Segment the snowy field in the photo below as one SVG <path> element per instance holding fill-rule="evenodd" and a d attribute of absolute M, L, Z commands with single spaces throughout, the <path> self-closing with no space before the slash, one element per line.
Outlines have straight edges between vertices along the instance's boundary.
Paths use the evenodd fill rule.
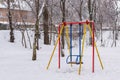
<path fill-rule="evenodd" d="M 52 51 L 54 46 L 47 45 L 43 45 L 43 43 L 41 40 L 40 47 L 41 47 L 39 51 L 37 51 L 37 59 L 36 61 L 32 61 L 32 49 L 28 48 L 24 48 L 21 43 L 21 33 L 17 31 L 15 31 L 15 43 L 10 43 L 9 40 L 9 31 L 2 31 L 1 29 L 0 34 L 0 80 L 119 80 L 120 76 L 120 47 L 98 47 L 101 57 L 104 66 L 104 70 L 102 70 L 98 59 L 96 54 L 95 57 L 95 73 L 92 73 L 91 62 L 91 47 L 85 46 L 85 52 L 84 52 L 82 68 L 81 75 L 78 75 L 78 69 L 79 65 L 73 65 L 72 67 L 68 64 L 66 64 L 66 58 L 68 54 L 68 53 L 66 50 L 65 53 L 66 57 L 62 58 L 61 59 L 61 69 L 57 69 L 57 49 L 56 51 L 51 64 L 48 70 L 46 70 L 47 64 Z M 77 46 L 73 49 L 73 53 L 76 54 L 78 53 L 78 46 Z"/>

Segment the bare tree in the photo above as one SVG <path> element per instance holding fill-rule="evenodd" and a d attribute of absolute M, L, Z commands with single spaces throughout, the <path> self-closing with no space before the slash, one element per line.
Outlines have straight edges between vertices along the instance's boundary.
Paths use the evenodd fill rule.
<path fill-rule="evenodd" d="M 104 14 L 103 13 L 105 12 L 103 11 L 103 0 L 102 1 L 101 0 L 95 0 L 93 1 L 93 10 L 92 11 L 93 11 L 93 20 L 94 20 L 96 26 L 95 27 L 96 30 L 100 30 L 100 37 L 99 37 L 96 35 L 96 37 L 100 38 L 100 41 L 101 41 L 101 47 L 103 45 L 103 31 L 102 31 L 103 23 L 104 23 L 104 20 L 103 17 L 104 17 Z M 97 34 L 97 33 L 96 34 Z"/>
<path fill-rule="evenodd" d="M 39 36 L 40 38 L 39 26 L 41 15 L 42 14 L 45 3 L 45 0 L 44 1 L 41 7 L 40 2 L 40 0 L 29 0 L 25 0 L 27 4 L 28 4 L 32 11 L 34 15 L 36 21 L 35 22 L 35 31 L 34 36 L 33 49 L 33 54 L 32 59 L 33 61 L 36 60 L 36 56 L 37 58 L 36 53 L 36 49 L 39 50 Z M 30 2 L 32 1 L 32 3 Z"/>
<path fill-rule="evenodd" d="M 8 8 L 7 6 L 8 10 L 8 17 L 10 30 L 10 42 L 14 42 L 14 38 L 15 40 L 14 35 L 14 31 L 13 33 L 14 28 L 12 26 L 12 16 L 11 9 L 10 2 L 14 0 L 7 0 L 7 2 Z"/>
<path fill-rule="evenodd" d="M 90 0 L 88 0 L 88 8 L 89 16 L 89 20 L 92 21 L 93 20 L 93 16 L 92 18 L 93 15 L 92 8 L 92 1 Z M 89 45 L 92 45 L 92 39 L 93 38 L 89 37 Z M 89 25 L 92 26 L 92 24 Z M 91 28 L 92 28 L 92 27 L 91 26 Z"/>
<path fill-rule="evenodd" d="M 49 27 L 48 23 L 49 25 L 48 19 L 49 21 L 49 14 L 47 6 L 48 4 L 48 0 L 46 0 L 46 3 L 44 7 L 43 16 L 43 22 L 44 34 L 44 44 L 49 44 L 49 33 L 48 30 L 49 32 Z"/>
<path fill-rule="evenodd" d="M 63 22 L 67 21 L 65 19 L 66 14 L 65 16 L 66 9 L 65 11 L 65 6 L 66 0 L 61 0 L 60 3 L 60 5 L 62 13 L 62 22 Z M 62 45 L 61 50 L 62 48 L 61 55 L 63 58 L 64 56 L 64 52 L 63 51 L 65 43 L 64 39 L 65 29 L 63 28 L 61 42 L 62 40 L 62 44 L 60 45 Z"/>
<path fill-rule="evenodd" d="M 21 20 L 23 24 L 23 27 L 18 29 L 21 31 L 22 37 L 22 45 L 25 46 L 26 49 L 27 47 L 25 35 L 25 31 L 26 31 L 29 43 L 30 48 L 32 49 L 31 41 L 27 28 L 27 24 L 25 23 L 29 22 L 25 19 L 24 18 L 25 15 L 21 13 L 23 13 L 23 11 L 21 7 L 24 7 L 22 6 L 21 5 L 20 1 L 18 1 L 18 5 L 17 5 L 19 8 L 20 12 L 19 13 Z M 28 7 L 28 6 L 27 5 L 27 7 Z M 31 16 L 30 15 L 30 17 L 31 17 Z M 27 16 L 27 18 L 28 18 L 28 17 Z"/>
<path fill-rule="evenodd" d="M 117 45 L 116 39 L 117 41 L 118 39 L 118 32 L 117 25 L 119 16 L 118 18 L 118 16 L 120 13 L 118 9 L 119 9 L 119 5 L 118 7 L 119 4 L 117 4 L 117 0 L 116 0 L 112 2 L 114 3 L 113 4 L 114 8 L 113 6 L 114 10 L 114 16 L 113 14 L 114 19 L 113 17 L 114 22 L 113 33 L 113 42 L 112 47 L 114 43 L 115 48 Z"/>
<path fill-rule="evenodd" d="M 36 60 L 36 49 L 39 49 L 39 45 L 38 47 L 39 41 L 38 43 L 39 39 L 39 8 L 40 4 L 39 6 L 39 0 L 35 0 L 35 4 L 36 16 L 35 29 L 34 39 L 33 46 L 33 53 L 32 60 Z"/>
<path fill-rule="evenodd" d="M 75 0 L 77 1 L 70 0 L 72 1 L 69 0 L 69 3 L 72 7 L 69 8 L 73 8 L 73 9 L 71 9 L 70 13 L 71 13 L 74 8 L 75 11 L 75 13 L 76 11 L 80 21 L 84 20 L 82 19 L 83 15 L 82 12 L 83 14 L 83 7 L 84 9 L 83 3 L 84 5 L 84 0 Z M 73 14 L 74 14 L 74 13 L 73 12 Z"/>

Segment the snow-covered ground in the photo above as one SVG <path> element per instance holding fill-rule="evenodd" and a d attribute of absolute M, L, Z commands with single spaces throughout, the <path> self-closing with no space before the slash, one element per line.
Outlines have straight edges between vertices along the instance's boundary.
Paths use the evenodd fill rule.
<path fill-rule="evenodd" d="M 85 46 L 85 50 L 84 52 L 82 68 L 81 75 L 78 75 L 78 71 L 79 65 L 73 65 L 72 67 L 68 64 L 66 64 L 66 58 L 68 54 L 68 53 L 66 50 L 65 53 L 66 57 L 62 58 L 61 59 L 61 69 L 57 69 L 57 49 L 56 51 L 51 64 L 48 70 L 46 70 L 49 58 L 52 52 L 54 46 L 52 45 L 43 45 L 42 41 L 40 44 L 40 48 L 41 47 L 39 51 L 37 51 L 37 59 L 36 61 L 32 61 L 32 49 L 26 48 L 23 47 L 21 43 L 21 35 L 19 31 L 15 31 L 15 43 L 10 43 L 9 40 L 9 31 L 0 31 L 0 80 L 119 80 L 120 76 L 120 47 L 98 47 L 101 57 L 104 66 L 104 70 L 102 70 L 98 59 L 96 54 L 95 57 L 95 73 L 92 73 L 91 64 L 91 47 Z M 73 54 L 77 54 L 78 52 L 78 47 L 74 47 L 73 52 Z"/>

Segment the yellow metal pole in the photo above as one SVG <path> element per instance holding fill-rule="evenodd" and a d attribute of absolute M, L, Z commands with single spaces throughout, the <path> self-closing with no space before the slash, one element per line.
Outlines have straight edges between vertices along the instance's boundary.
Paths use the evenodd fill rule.
<path fill-rule="evenodd" d="M 84 24 L 84 29 L 83 34 L 84 34 L 83 38 L 82 47 L 82 55 L 81 55 L 82 57 L 84 53 L 83 50 L 84 52 L 84 47 L 86 35 L 86 24 Z"/>
<path fill-rule="evenodd" d="M 55 44 L 55 46 L 50 57 L 50 59 L 46 68 L 47 70 L 49 67 L 53 56 L 58 42 L 61 35 L 62 31 L 64 27 L 64 26 L 63 24 L 60 30 L 60 34 L 58 36 L 57 40 Z"/>
<path fill-rule="evenodd" d="M 69 48 L 70 50 L 69 45 L 69 43 L 67 37 L 65 35 L 66 39 L 66 41 L 68 48 L 67 46 L 68 52 L 70 52 Z"/>
<path fill-rule="evenodd" d="M 101 58 L 100 59 L 100 55 L 98 49 L 96 45 L 96 42 L 94 42 L 95 47 L 99 61 L 102 69 L 104 69 Z M 90 33 L 91 37 L 94 37 L 92 35 L 92 31 L 90 27 L 90 25 L 88 25 L 88 26 Z"/>
<path fill-rule="evenodd" d="M 86 34 L 86 24 L 82 27 L 84 27 L 83 35 L 84 33 L 83 37 L 82 46 L 82 55 L 80 57 L 80 63 L 78 73 L 80 75 L 82 67 L 82 57 L 84 53 L 83 50 L 84 52 L 84 46 Z"/>
<path fill-rule="evenodd" d="M 68 47 L 68 51 L 70 54 L 70 45 L 69 41 L 70 43 L 69 38 L 68 27 L 68 26 L 65 27 L 66 33 L 66 39 Z"/>
<path fill-rule="evenodd" d="M 98 57 L 101 65 L 102 71 L 104 69 L 101 58 L 100 57 L 100 53 L 99 55 L 98 49 L 96 45 L 96 41 L 95 43 L 95 46 L 97 54 Z"/>

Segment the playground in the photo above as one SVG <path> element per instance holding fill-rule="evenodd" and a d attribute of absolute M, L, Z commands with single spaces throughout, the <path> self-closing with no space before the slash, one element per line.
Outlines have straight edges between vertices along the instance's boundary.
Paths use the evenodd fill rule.
<path fill-rule="evenodd" d="M 119 55 L 120 51 L 119 47 L 102 47 L 96 45 L 99 45 L 96 41 L 96 43 L 94 43 L 94 48 L 92 44 L 92 46 L 87 46 L 86 43 L 87 37 L 88 37 L 85 31 L 87 31 L 87 29 L 90 33 L 91 31 L 88 24 L 85 24 L 84 27 L 78 23 L 78 33 L 79 33 L 83 32 L 81 36 L 75 41 L 72 38 L 70 41 L 70 34 L 69 30 L 65 37 L 67 37 L 69 36 L 68 40 L 66 40 L 66 44 L 64 52 L 65 53 L 65 57 L 62 58 L 61 56 L 59 59 L 60 54 L 59 53 L 60 44 L 59 46 L 59 35 L 56 39 L 56 46 L 57 44 L 55 51 L 54 49 L 55 47 L 55 45 L 44 45 L 42 41 L 40 39 L 40 45 L 41 49 L 38 51 L 37 52 L 37 61 L 34 62 L 32 61 L 31 60 L 32 53 L 31 52 L 32 50 L 28 48 L 26 49 L 21 45 L 20 38 L 22 37 L 19 31 L 15 31 L 15 34 L 16 40 L 14 44 L 8 42 L 8 37 L 5 36 L 10 34 L 8 33 L 7 29 L 5 32 L 4 30 L 0 32 L 0 52 L 1 50 L 0 57 L 1 60 L 0 65 L 0 80 L 40 80 L 38 79 L 46 80 L 50 79 L 51 80 L 56 80 L 54 79 L 61 80 L 67 80 L 65 79 L 72 80 L 81 80 L 79 79 L 86 80 L 118 80 L 120 72 L 120 67 L 119 69 L 120 63 L 119 64 L 120 57 L 119 59 L 120 53 Z M 70 28 L 70 26 L 74 27 L 74 24 L 70 25 L 65 25 L 69 27 L 66 29 L 71 29 Z M 75 46 L 73 45 L 77 42 L 78 43 L 80 43 Z M 51 57 L 51 56 L 53 53 L 53 49 L 54 51 L 54 55 Z M 106 33 L 103 35 L 109 34 L 109 33 L 110 32 Z M 94 50 L 94 58 L 93 55 L 93 48 Z M 50 61 L 50 63 L 48 66 L 49 61 Z M 109 36 L 105 36 L 106 38 Z M 33 34 L 32 32 L 29 33 Z M 82 26 L 82 28 L 79 27 Z M 69 47 L 72 46 L 72 48 Z M 62 31 L 61 29 L 60 32 Z M 81 43 L 81 48 L 80 46 Z M 50 57 L 51 59 L 51 62 L 50 59 Z M 68 45 L 67 43 L 68 41 Z M 83 45 L 84 43 L 84 47 Z M 97 51 L 98 49 L 98 53 Z M 99 57 L 98 55 L 99 53 Z M 80 75 L 79 73 L 80 71 Z"/>
<path fill-rule="evenodd" d="M 90 35 L 91 35 L 92 43 L 92 55 L 91 53 L 92 57 L 92 61 L 91 59 L 92 63 L 91 62 L 92 66 L 92 71 L 94 74 L 94 64 L 95 60 L 94 59 L 95 55 L 94 53 L 95 51 L 94 51 L 96 48 L 96 51 L 98 58 L 101 65 L 101 68 L 104 69 L 101 58 L 100 59 L 100 55 L 94 38 L 95 33 L 94 33 L 95 31 L 94 22 L 91 22 L 87 20 L 83 22 L 65 22 L 61 24 L 59 24 L 58 30 L 59 32 L 58 37 L 55 43 L 55 46 L 50 57 L 50 59 L 48 63 L 47 69 L 48 69 L 52 60 L 55 50 L 57 46 L 58 43 L 58 67 L 60 70 L 60 56 L 61 52 L 60 54 L 61 50 L 60 51 L 61 47 L 61 40 L 60 40 L 63 29 L 64 28 L 65 28 L 66 38 L 66 44 L 67 42 L 69 56 L 67 57 L 66 62 L 67 64 L 71 64 L 71 68 L 73 64 L 79 64 L 78 74 L 80 75 L 80 74 L 82 67 L 83 61 L 82 63 L 82 58 L 84 55 L 84 47 L 87 29 L 88 27 L 89 31 Z M 79 37 L 77 44 L 78 42 L 79 47 L 78 54 L 76 55 L 72 53 L 75 51 L 72 51 L 73 47 L 72 43 L 73 37 L 71 36 L 73 36 L 72 32 L 73 28 L 72 27 L 74 26 L 71 26 L 76 24 L 78 24 L 78 39 Z M 69 29 L 69 33 L 68 30 L 68 25 L 70 26 Z M 74 60 L 72 59 L 75 58 Z M 77 34 L 77 31 L 76 32 Z"/>

